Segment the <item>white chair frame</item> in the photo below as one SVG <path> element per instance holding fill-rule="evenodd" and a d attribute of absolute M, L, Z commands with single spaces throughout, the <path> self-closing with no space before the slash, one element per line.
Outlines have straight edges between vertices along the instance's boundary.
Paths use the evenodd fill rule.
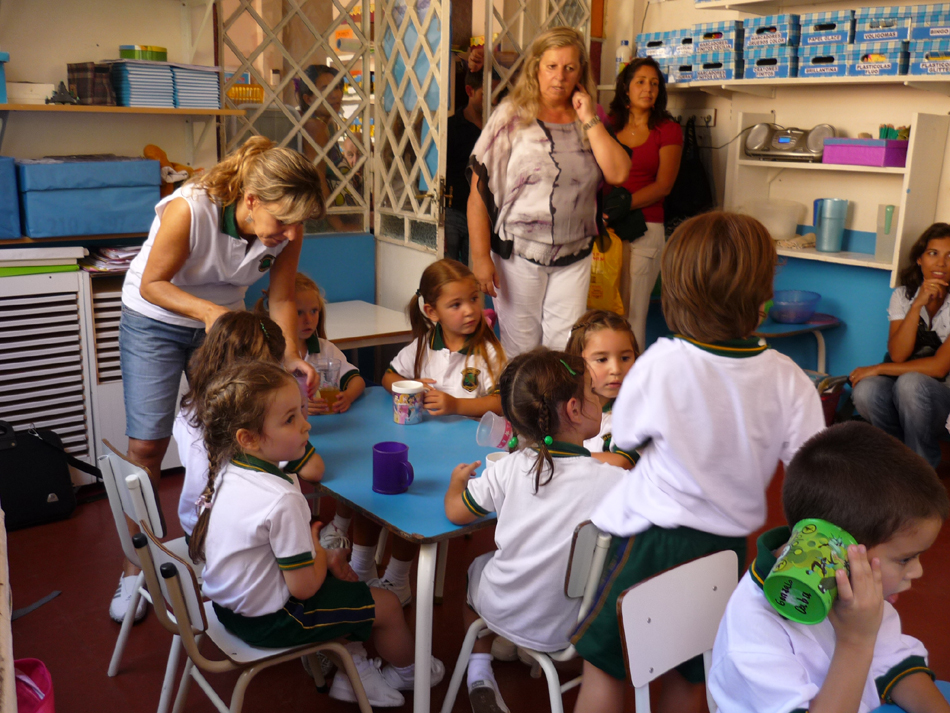
<path fill-rule="evenodd" d="M 727 550 L 697 559 L 663 572 L 624 591 L 617 600 L 624 653 L 634 690 L 637 713 L 650 713 L 649 683 L 676 666 L 698 655 L 703 654 L 705 675 L 708 679 L 714 641 L 728 601 L 737 585 L 738 575 L 738 559 L 735 551 Z M 717 706 L 707 688 L 707 700 L 710 713 L 716 713 Z"/>
<path fill-rule="evenodd" d="M 175 634 L 188 656 L 175 700 L 173 713 L 183 711 L 191 679 L 195 680 L 220 713 L 241 713 L 247 688 L 254 676 L 269 667 L 306 656 L 318 688 L 325 685 L 316 653 L 323 651 L 337 664 L 341 674 L 348 676 L 362 713 L 373 713 L 352 658 L 342 643 L 334 641 L 282 648 L 263 648 L 251 646 L 227 631 L 216 615 L 211 601 L 202 602 L 200 586 L 190 565 L 165 547 L 143 522 L 141 531 L 133 537 L 148 587 L 154 600 L 170 604 L 173 614 L 169 613 L 164 606 L 155 608 L 157 617 L 164 627 Z M 230 705 L 226 705 L 204 677 L 202 671 L 218 673 L 240 670 L 240 675 L 231 695 Z M 224 655 L 224 659 L 210 660 L 199 651 L 199 642 L 206 635 Z"/>
<path fill-rule="evenodd" d="M 110 506 L 123 552 L 128 560 L 137 567 L 141 566 L 128 526 L 128 521 L 145 523 L 160 538 L 166 535 L 158 501 L 146 471 L 119 452 L 106 440 L 102 440 L 107 452 L 98 460 Z M 108 675 L 113 678 L 118 672 L 122 656 L 134 622 L 134 613 L 142 596 L 150 603 L 154 603 L 145 585 L 145 575 L 141 572 L 136 576 L 135 590 L 121 627 L 108 670 Z M 179 657 L 178 640 L 173 640 L 168 660 L 158 709 L 158 713 L 166 713 L 170 704 Z M 185 540 L 182 536 L 164 544 L 167 548 L 185 560 L 189 561 Z M 195 570 L 200 574 L 202 567 L 195 565 Z"/>
<path fill-rule="evenodd" d="M 577 621 L 581 621 L 590 609 L 602 573 L 611 539 L 610 535 L 600 532 L 589 520 L 577 526 L 574 533 L 568 567 L 565 579 L 565 594 L 572 599 L 582 598 Z M 534 659 L 545 674 L 552 713 L 563 713 L 562 693 L 580 685 L 581 680 L 579 676 L 561 685 L 554 663 L 568 661 L 577 657 L 573 644 L 566 648 L 557 652 L 540 652 L 522 647 L 518 649 Z M 468 628 L 440 713 L 451 713 L 476 640 L 490 631 L 489 625 L 480 617 Z"/>

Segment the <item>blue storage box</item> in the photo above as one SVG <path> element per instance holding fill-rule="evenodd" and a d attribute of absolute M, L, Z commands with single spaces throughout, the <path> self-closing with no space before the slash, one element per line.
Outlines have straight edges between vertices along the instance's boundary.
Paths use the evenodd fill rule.
<path fill-rule="evenodd" d="M 848 72 L 849 52 L 851 45 L 841 44 L 834 45 L 808 45 L 799 47 L 799 77 L 835 77 L 846 76 Z"/>
<path fill-rule="evenodd" d="M 0 104 L 4 104 L 7 103 L 7 94 L 4 64 L 9 61 L 9 53 L 5 52 L 0 52 Z"/>
<path fill-rule="evenodd" d="M 695 66 L 696 54 L 690 57 L 676 58 L 671 58 L 666 66 L 667 72 L 667 80 L 670 84 L 690 82 L 696 80 Z"/>
<path fill-rule="evenodd" d="M 904 42 L 878 42 L 876 43 L 863 43 L 851 45 L 850 50 L 848 76 L 893 76 L 907 74 L 908 68 L 908 53 Z"/>
<path fill-rule="evenodd" d="M 820 12 L 801 15 L 800 20 L 801 34 L 800 45 L 816 45 L 849 44 L 854 42 L 855 27 L 854 10 L 842 10 L 840 11 Z"/>
<path fill-rule="evenodd" d="M 741 53 L 744 34 L 743 26 L 741 21 L 721 21 L 723 22 L 698 24 L 693 26 L 693 45 L 695 54 L 705 54 L 729 51 Z"/>
<path fill-rule="evenodd" d="M 695 76 L 695 81 L 715 81 L 739 79 L 743 73 L 743 61 L 741 53 L 729 51 L 693 55 L 693 68 Z"/>
<path fill-rule="evenodd" d="M 104 160 L 89 160 L 93 157 L 70 157 L 59 159 L 20 160 L 16 164 L 23 233 L 33 238 L 129 233 L 147 233 L 155 216 L 154 209 L 160 198 L 160 167 L 158 161 L 111 156 Z"/>
<path fill-rule="evenodd" d="M 0 157 L 0 239 L 16 239 L 22 237 L 20 222 L 15 159 L 7 157 Z"/>
<path fill-rule="evenodd" d="M 945 75 L 950 74 L 950 39 L 939 40 L 919 41 L 910 43 L 908 62 L 908 73 L 918 75 Z"/>
<path fill-rule="evenodd" d="M 950 38 L 950 4 L 927 6 L 925 10 L 913 16 L 911 23 L 911 40 L 924 40 L 946 38 Z"/>
<path fill-rule="evenodd" d="M 797 47 L 781 46 L 754 47 L 745 51 L 743 59 L 745 79 L 785 78 L 798 76 L 799 59 Z"/>
<path fill-rule="evenodd" d="M 911 23 L 914 16 L 920 14 L 927 6 L 892 6 L 888 7 L 871 7 L 859 8 L 855 13 L 855 30 L 854 43 L 858 44 L 891 41 L 908 41 L 910 37 Z"/>
<path fill-rule="evenodd" d="M 745 19 L 744 24 L 744 49 L 769 46 L 798 46 L 800 37 L 799 15 L 793 14 L 776 15 Z"/>
<path fill-rule="evenodd" d="M 670 31 L 638 34 L 636 39 L 637 43 L 637 57 L 652 57 L 656 59 L 671 57 L 675 54 L 692 54 L 693 46 L 692 31 L 688 29 L 680 29 Z"/>

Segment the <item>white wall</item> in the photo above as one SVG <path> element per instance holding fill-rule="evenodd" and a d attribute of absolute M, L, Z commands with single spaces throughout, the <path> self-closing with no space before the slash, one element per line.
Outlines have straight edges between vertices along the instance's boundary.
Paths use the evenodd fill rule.
<path fill-rule="evenodd" d="M 183 3 L 170 0 L 8 0 L 0 4 L 0 50 L 11 53 L 6 69 L 7 80 L 56 84 L 67 79 L 67 63 L 117 59 L 119 44 L 144 44 L 167 47 L 169 61 L 188 61 L 183 48 L 182 17 Z M 152 143 L 162 147 L 173 161 L 185 162 L 185 122 L 192 120 L 176 117 L 147 115 L 71 114 L 44 114 L 36 112 L 11 112 L 2 148 L 3 155 L 23 158 L 82 153 L 111 153 L 139 156 L 145 145 Z M 210 22 L 194 59 L 195 64 L 213 64 L 213 37 Z M 196 165 L 208 167 L 216 161 L 215 137 L 211 136 L 196 157 Z M 196 25 L 200 18 L 197 10 L 191 10 Z M 194 134 L 201 134 L 199 124 Z"/>
<path fill-rule="evenodd" d="M 436 260 L 436 256 L 431 253 L 378 240 L 376 244 L 377 296 L 377 304 L 392 309 L 402 311 L 406 306 L 411 296 L 418 288 L 422 273 L 428 265 Z"/>
<path fill-rule="evenodd" d="M 878 124 L 908 125 L 914 112 L 950 113 L 950 96 L 901 86 L 816 86 L 792 87 L 777 90 L 775 98 L 771 99 L 736 93 L 731 98 L 720 98 L 692 90 L 670 92 L 670 110 L 675 114 L 686 108 L 717 108 L 717 125 L 706 140 L 701 133 L 700 142 L 716 146 L 726 143 L 742 129 L 737 124 L 738 112 L 775 112 L 775 123 L 808 129 L 819 123 L 831 123 L 845 136 L 855 136 L 864 130 L 876 137 Z M 606 0 L 608 38 L 605 44 L 602 83 L 613 84 L 613 56 L 621 39 L 634 39 L 639 32 L 665 31 L 700 23 L 745 18 L 753 15 L 733 11 L 696 9 L 692 0 L 669 0 L 650 4 L 642 31 L 639 26 L 643 16 L 644 0 Z M 772 194 L 811 204 L 811 198 L 844 196 L 856 202 L 852 229 L 869 231 L 874 229 L 877 202 L 896 202 L 895 190 L 901 189 L 898 179 L 845 174 L 802 175 L 802 172 L 785 172 L 774 182 Z M 721 203 L 724 189 L 726 149 L 705 151 Z M 950 162 L 945 159 L 936 215 L 937 221 L 950 221 Z M 782 7 L 781 12 L 801 13 L 853 8 L 853 3 L 829 3 L 819 5 Z M 613 93 L 601 92 L 601 103 L 606 104 Z"/>

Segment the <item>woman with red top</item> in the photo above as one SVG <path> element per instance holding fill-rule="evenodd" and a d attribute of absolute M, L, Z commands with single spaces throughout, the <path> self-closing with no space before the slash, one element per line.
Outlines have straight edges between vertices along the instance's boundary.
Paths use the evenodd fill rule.
<path fill-rule="evenodd" d="M 610 106 L 609 120 L 617 139 L 631 154 L 631 169 L 626 181 L 621 186 L 631 194 L 631 210 L 641 209 L 647 226 L 647 233 L 632 242 L 624 242 L 620 290 L 625 312 L 641 350 L 645 349 L 646 318 L 650 297 L 660 269 L 660 259 L 665 238 L 663 200 L 670 192 L 678 174 L 683 140 L 681 128 L 667 111 L 667 94 L 663 74 L 653 58 L 636 58 L 618 75 L 615 94 Z"/>

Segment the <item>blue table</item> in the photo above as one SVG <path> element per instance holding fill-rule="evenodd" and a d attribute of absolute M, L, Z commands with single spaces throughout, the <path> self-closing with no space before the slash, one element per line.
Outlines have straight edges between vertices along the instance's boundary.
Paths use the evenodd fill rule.
<path fill-rule="evenodd" d="M 459 463 L 485 459 L 490 450 L 475 443 L 476 421 L 462 417 L 429 417 L 421 424 L 407 426 L 395 424 L 392 415 L 392 396 L 379 386 L 367 389 L 346 414 L 311 416 L 311 441 L 326 463 L 326 472 L 317 490 L 346 503 L 369 518 L 409 540 L 421 544 L 417 573 L 416 604 L 416 672 L 413 710 L 417 713 L 428 713 L 430 707 L 429 660 L 431 656 L 433 601 L 438 543 L 488 525 L 494 518 L 484 518 L 463 528 L 452 524 L 444 514 L 444 498 L 452 471 Z M 409 459 L 414 468 L 414 481 L 406 493 L 398 495 L 382 495 L 372 491 L 372 445 L 382 441 L 398 441 L 409 445 Z"/>
<path fill-rule="evenodd" d="M 826 373 L 826 349 L 824 339 L 820 331 L 840 326 L 840 320 L 832 315 L 820 313 L 815 313 L 810 320 L 804 323 L 794 324 L 780 323 L 768 318 L 753 332 L 754 336 L 767 339 L 793 336 L 810 333 L 814 336 L 817 342 L 817 372 Z"/>

